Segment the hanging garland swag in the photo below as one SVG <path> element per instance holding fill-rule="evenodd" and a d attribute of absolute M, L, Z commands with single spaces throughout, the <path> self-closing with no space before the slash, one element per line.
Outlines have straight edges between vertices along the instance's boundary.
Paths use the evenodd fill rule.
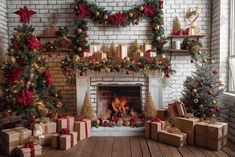
<path fill-rule="evenodd" d="M 88 70 L 99 71 L 103 69 L 107 72 L 115 72 L 126 71 L 126 74 L 130 74 L 132 72 L 130 71 L 137 72 L 141 71 L 145 73 L 149 70 L 153 71 L 159 69 L 163 71 L 165 75 L 165 77 L 169 77 L 174 71 L 172 70 L 170 62 L 166 56 L 162 46 L 166 43 L 163 37 L 164 33 L 164 29 L 163 27 L 164 21 L 163 10 L 163 0 L 145 0 L 144 3 L 129 10 L 121 12 L 117 12 L 113 14 L 109 11 L 105 10 L 104 8 L 100 7 L 93 3 L 90 3 L 85 0 L 75 0 L 76 3 L 75 12 L 77 16 L 77 20 L 75 23 L 75 30 L 74 28 L 75 36 L 71 45 L 73 50 L 62 62 L 62 69 L 69 83 L 75 82 L 75 71 L 78 70 L 80 71 L 80 75 L 84 75 L 84 72 Z M 129 60 L 129 58 L 125 58 L 124 60 L 114 59 L 107 59 L 100 61 L 95 60 L 93 57 L 84 58 L 80 58 L 83 52 L 88 52 L 89 50 L 88 44 L 89 36 L 87 35 L 88 27 L 87 22 L 84 18 L 90 18 L 95 22 L 100 24 L 106 27 L 123 27 L 131 25 L 138 25 L 141 17 L 146 17 L 151 19 L 150 26 L 151 24 L 153 39 L 152 43 L 153 51 L 157 51 L 157 56 L 153 58 L 142 57 L 137 60 Z"/>

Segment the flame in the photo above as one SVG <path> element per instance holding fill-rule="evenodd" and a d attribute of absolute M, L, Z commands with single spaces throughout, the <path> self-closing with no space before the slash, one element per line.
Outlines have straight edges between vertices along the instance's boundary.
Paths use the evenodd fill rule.
<path fill-rule="evenodd" d="M 129 109 L 128 105 L 128 101 L 127 101 L 126 97 L 120 97 L 122 98 L 115 97 L 112 103 L 112 106 L 115 112 L 117 113 L 121 113 L 125 114 L 127 113 Z"/>

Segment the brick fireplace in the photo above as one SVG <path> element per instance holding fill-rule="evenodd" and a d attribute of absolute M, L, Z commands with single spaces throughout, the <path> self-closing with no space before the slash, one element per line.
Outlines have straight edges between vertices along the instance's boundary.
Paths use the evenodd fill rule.
<path fill-rule="evenodd" d="M 135 73 L 128 75 L 125 74 L 125 72 L 121 73 L 109 73 L 103 72 L 97 73 L 91 72 L 87 72 L 85 76 L 81 76 L 77 75 L 76 83 L 77 99 L 77 112 L 79 113 L 84 100 L 85 93 L 88 91 L 90 95 L 90 98 L 94 108 L 94 111 L 97 117 L 102 117 L 102 115 L 112 102 L 115 97 L 121 98 L 124 97 L 126 98 L 131 110 L 132 107 L 136 112 L 141 113 L 144 105 L 146 96 L 148 91 L 152 93 L 153 100 L 157 108 L 161 107 L 162 103 L 161 77 L 161 71 L 155 71 L 153 72 L 149 72 L 148 76 L 145 77 L 142 73 Z"/>

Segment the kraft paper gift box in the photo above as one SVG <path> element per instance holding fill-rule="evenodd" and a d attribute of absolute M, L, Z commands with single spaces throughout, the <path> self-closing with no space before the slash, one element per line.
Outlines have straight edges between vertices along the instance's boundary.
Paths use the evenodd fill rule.
<path fill-rule="evenodd" d="M 197 123 L 195 127 L 195 142 L 197 146 L 199 146 L 207 148 L 213 150 L 219 150 L 227 144 L 227 137 L 228 129 L 228 125 L 227 123 L 217 122 L 215 124 L 211 124 L 206 122 L 199 122 L 201 123 Z"/>
<path fill-rule="evenodd" d="M 15 131 L 19 133 L 19 139 L 20 143 L 18 144 L 24 144 L 28 142 L 30 136 L 32 136 L 32 131 L 26 128 L 22 127 L 17 127 L 12 129 L 16 130 Z"/>
<path fill-rule="evenodd" d="M 19 132 L 17 132 L 11 129 L 4 129 L 6 130 L 2 130 L 1 133 L 2 144 L 1 145 L 3 152 L 4 152 L 8 155 L 12 155 L 14 153 L 16 146 L 18 146 L 20 143 L 20 136 Z"/>
<path fill-rule="evenodd" d="M 186 143 L 187 134 L 180 132 L 182 133 L 170 133 L 164 130 L 160 130 L 159 133 L 159 141 L 164 143 L 172 145 L 177 147 L 181 147 L 187 144 Z"/>
<path fill-rule="evenodd" d="M 87 119 L 86 119 L 79 121 L 75 121 L 74 127 L 74 131 L 78 133 L 78 139 L 79 141 L 87 138 L 91 136 L 91 120 Z"/>
<path fill-rule="evenodd" d="M 72 131 L 74 130 L 74 117 L 71 117 L 69 116 L 65 118 L 59 118 L 57 121 L 58 132 L 59 132 L 63 129 L 67 128 L 67 126 L 69 130 Z"/>
<path fill-rule="evenodd" d="M 56 133 L 57 127 L 57 126 L 56 122 L 48 121 L 50 122 L 44 123 L 42 124 L 43 128 L 43 133 L 45 134 L 49 134 Z"/>
<path fill-rule="evenodd" d="M 68 134 L 61 135 L 59 134 L 53 134 L 52 137 L 52 148 L 58 148 L 63 150 L 67 150 L 77 144 L 77 132 L 71 132 Z"/>
<path fill-rule="evenodd" d="M 194 141 L 195 137 L 194 139 L 195 130 L 194 132 L 195 128 L 195 125 L 200 121 L 199 118 L 188 118 L 176 117 L 175 122 L 175 127 L 179 128 L 181 131 L 187 134 L 187 144 L 194 145 L 195 141 L 194 143 L 195 139 Z"/>
<path fill-rule="evenodd" d="M 168 106 L 170 118 L 172 118 L 180 116 L 184 116 L 186 115 L 186 111 L 184 103 L 180 102 L 176 102 L 174 103 L 168 105 Z"/>
<path fill-rule="evenodd" d="M 127 46 L 123 44 L 120 44 L 118 48 L 118 54 L 120 55 L 117 57 L 123 59 L 128 56 Z"/>
<path fill-rule="evenodd" d="M 156 140 L 158 140 L 158 135 L 159 131 L 165 128 L 165 123 L 164 121 L 158 122 L 154 122 L 148 121 L 146 122 L 145 123 L 145 137 L 148 138 Z"/>
<path fill-rule="evenodd" d="M 166 121 L 169 117 L 169 110 L 167 109 L 157 109 L 157 117 L 164 121 L 165 119 Z"/>
<path fill-rule="evenodd" d="M 30 148 L 25 148 L 24 145 L 21 145 L 17 146 L 17 153 L 19 157 L 27 157 L 36 156 L 40 156 L 42 153 L 42 146 L 38 144 L 34 144 L 34 151 Z"/>

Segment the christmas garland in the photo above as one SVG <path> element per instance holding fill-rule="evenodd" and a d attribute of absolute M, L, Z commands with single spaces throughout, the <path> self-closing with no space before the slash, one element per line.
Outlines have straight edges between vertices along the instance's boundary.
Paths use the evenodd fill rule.
<path fill-rule="evenodd" d="M 170 62 L 166 56 L 163 47 L 166 42 L 163 37 L 164 33 L 163 23 L 164 25 L 163 6 L 163 0 L 145 0 L 144 3 L 129 10 L 121 12 L 112 13 L 97 5 L 93 3 L 90 3 L 85 0 L 75 0 L 76 4 L 75 11 L 77 16 L 77 20 L 75 23 L 75 36 L 72 40 L 71 45 L 72 52 L 63 60 L 62 65 L 62 69 L 69 83 L 75 82 L 75 71 L 79 70 L 81 75 L 87 70 L 99 71 L 103 69 L 108 72 L 119 71 L 125 70 L 134 72 L 150 70 L 162 70 L 165 74 L 166 77 L 170 77 L 170 75 L 174 72 L 171 68 Z M 127 58 L 121 61 L 116 61 L 119 59 L 110 58 L 106 60 L 98 61 L 91 58 L 80 58 L 83 54 L 83 52 L 89 51 L 88 43 L 89 37 L 87 34 L 88 28 L 87 22 L 84 18 L 90 18 L 95 22 L 100 24 L 106 27 L 124 27 L 132 24 L 134 25 L 138 25 L 141 17 L 146 17 L 151 19 L 151 22 L 150 22 L 153 33 L 153 39 L 152 43 L 153 51 L 157 52 L 158 56 L 154 58 L 143 57 L 139 59 L 132 61 L 126 61 L 130 59 Z M 147 63 L 150 59 L 151 63 Z"/>

